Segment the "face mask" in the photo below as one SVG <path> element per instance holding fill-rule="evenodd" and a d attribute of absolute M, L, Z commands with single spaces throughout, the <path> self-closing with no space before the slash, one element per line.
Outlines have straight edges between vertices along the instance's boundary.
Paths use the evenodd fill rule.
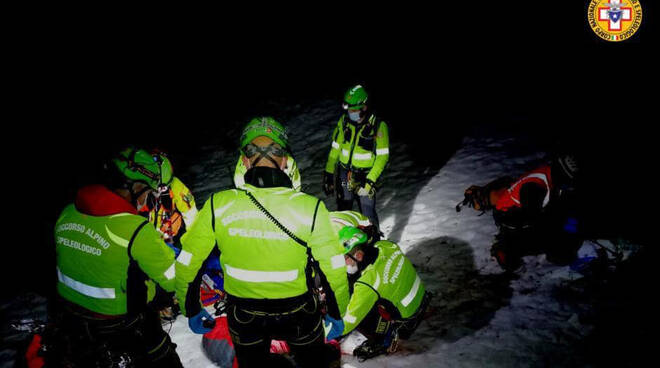
<path fill-rule="evenodd" d="M 354 111 L 356 112 L 349 111 L 348 114 L 350 120 L 354 122 L 356 122 L 360 119 L 361 115 L 361 111 Z"/>
<path fill-rule="evenodd" d="M 358 272 L 358 268 L 357 265 L 353 264 L 354 265 L 347 265 L 347 273 L 351 275 L 352 275 Z"/>

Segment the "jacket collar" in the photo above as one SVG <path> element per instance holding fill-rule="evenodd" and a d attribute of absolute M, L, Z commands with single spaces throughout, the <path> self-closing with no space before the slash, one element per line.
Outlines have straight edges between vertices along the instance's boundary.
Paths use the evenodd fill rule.
<path fill-rule="evenodd" d="M 102 185 L 91 185 L 82 188 L 78 191 L 75 202 L 75 206 L 78 211 L 85 214 L 95 216 L 107 216 L 122 213 L 138 214 L 136 208 L 123 198 L 106 187 Z"/>
<path fill-rule="evenodd" d="M 258 166 L 250 169 L 244 174 L 245 183 L 260 188 L 283 187 L 292 188 L 293 186 L 291 180 L 286 173 L 281 170 L 276 168 Z"/>

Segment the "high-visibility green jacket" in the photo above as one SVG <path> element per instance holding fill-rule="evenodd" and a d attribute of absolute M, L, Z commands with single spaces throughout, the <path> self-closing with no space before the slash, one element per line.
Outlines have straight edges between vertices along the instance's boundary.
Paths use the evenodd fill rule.
<path fill-rule="evenodd" d="M 58 283 L 57 290 L 61 297 L 90 311 L 106 315 L 120 315 L 141 311 L 147 302 L 145 281 L 150 277 L 168 291 L 173 291 L 175 279 L 174 252 L 165 244 L 156 230 L 145 221 L 127 201 L 102 186 L 90 186 L 80 190 L 75 205 L 71 204 L 64 209 L 56 223 L 55 232 Z"/>
<path fill-rule="evenodd" d="M 336 299 L 338 314 L 343 315 L 349 299 L 348 285 L 343 250 L 336 232 L 332 229 L 327 209 L 317 198 L 287 187 L 268 187 L 260 188 L 245 183 L 244 190 L 226 190 L 213 194 L 200 211 L 197 219 L 181 240 L 183 248 L 176 262 L 177 282 L 177 295 L 184 315 L 194 315 L 200 310 L 199 291 L 189 287 L 197 275 L 202 264 L 217 243 L 220 253 L 220 262 L 224 275 L 225 292 L 235 297 L 250 299 L 281 299 L 299 296 L 309 291 L 305 272 L 308 258 L 306 248 L 295 241 L 281 230 L 251 201 L 246 192 L 250 192 L 280 223 L 298 237 L 307 242 L 313 256 L 318 261 L 323 272 Z"/>
<path fill-rule="evenodd" d="M 295 160 L 291 155 L 287 155 L 287 167 L 283 170 L 288 176 L 292 183 L 293 187 L 296 191 L 301 191 L 301 178 L 300 173 Z M 247 169 L 243 162 L 241 154 L 236 165 L 234 177 L 234 183 L 236 188 L 243 188 L 245 184 L 244 176 L 247 171 Z"/>
<path fill-rule="evenodd" d="M 194 197 L 188 187 L 178 178 L 174 177 L 170 185 L 169 195 L 171 199 L 170 207 L 161 204 L 149 211 L 148 216 L 149 222 L 167 238 L 171 238 L 177 235 L 182 225 L 185 224 L 186 228 L 190 227 L 197 215 L 197 208 L 195 202 Z"/>
<path fill-rule="evenodd" d="M 376 303 L 382 304 L 395 319 L 403 319 L 411 317 L 417 310 L 421 303 L 426 290 L 413 265 L 402 252 L 398 245 L 389 241 L 382 240 L 375 243 L 375 246 L 378 250 L 378 256 L 375 262 L 365 268 L 354 286 L 354 290 L 349 303 L 348 309 L 343 319 L 345 326 L 343 334 L 347 334 L 357 327 Z"/>
<path fill-rule="evenodd" d="M 345 114 L 340 117 L 332 136 L 333 140 L 325 170 L 333 174 L 338 160 L 342 166 L 351 170 L 369 171 L 366 178 L 368 182 L 375 183 L 383 171 L 389 159 L 389 137 L 387 124 L 383 120 L 379 122 L 373 114 L 361 124 L 356 124 L 348 120 Z"/>
<path fill-rule="evenodd" d="M 357 211 L 346 210 L 344 211 L 334 211 L 330 212 L 330 219 L 334 230 L 338 233 L 343 227 L 348 226 L 357 227 L 357 228 L 370 226 L 371 223 L 368 217 Z"/>
<path fill-rule="evenodd" d="M 174 177 L 170 186 L 171 195 L 174 207 L 182 214 L 186 227 L 190 227 L 195 219 L 197 214 L 197 208 L 195 202 L 194 197 L 189 189 L 181 180 L 176 177 Z"/>

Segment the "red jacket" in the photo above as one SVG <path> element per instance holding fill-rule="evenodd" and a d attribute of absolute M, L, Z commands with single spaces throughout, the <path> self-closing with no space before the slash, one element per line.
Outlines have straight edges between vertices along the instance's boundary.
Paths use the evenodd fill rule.
<path fill-rule="evenodd" d="M 551 169 L 549 165 L 545 165 L 525 174 L 506 190 L 496 203 L 495 208 L 500 211 L 506 211 L 513 207 L 521 208 L 520 197 L 520 191 L 523 185 L 530 183 L 533 183 L 542 187 L 547 191 L 543 203 L 543 207 L 547 206 L 553 186 L 551 174 Z"/>

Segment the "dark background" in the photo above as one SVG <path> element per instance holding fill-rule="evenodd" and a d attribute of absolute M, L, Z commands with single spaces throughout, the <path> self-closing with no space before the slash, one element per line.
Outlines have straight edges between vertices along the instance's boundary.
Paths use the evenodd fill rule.
<path fill-rule="evenodd" d="M 655 80 L 657 65 L 650 49 L 657 48 L 655 10 L 651 1 L 643 1 L 644 21 L 638 35 L 623 43 L 612 44 L 599 40 L 586 23 L 586 1 L 557 4 L 526 1 L 494 4 L 453 4 L 431 8 L 330 8 L 310 11 L 308 15 L 266 16 L 244 13 L 245 17 L 224 16 L 221 20 L 171 22 L 150 26 L 151 19 L 126 23 L 89 21 L 85 23 L 33 21 L 15 29 L 6 57 L 12 66 L 6 70 L 7 88 L 3 141 L 6 232 L 3 273 L 11 274 L 8 294 L 25 288 L 45 292 L 53 285 L 43 281 L 53 273 L 53 222 L 81 185 L 92 182 L 103 160 L 127 144 L 159 147 L 169 152 L 177 168 L 194 161 L 198 146 L 213 144 L 232 148 L 237 143 L 225 133 L 255 115 L 276 113 L 287 105 L 332 98 L 339 101 L 347 87 L 362 82 L 371 94 L 375 107 L 412 149 L 427 153 L 430 160 L 437 144 L 452 144 L 477 123 L 577 144 L 585 158 L 589 192 L 587 202 L 599 216 L 595 221 L 614 233 L 649 243 L 655 236 L 648 212 L 657 206 L 657 186 L 650 175 L 657 164 L 656 132 L 657 114 L 651 114 L 651 102 L 659 100 Z"/>

